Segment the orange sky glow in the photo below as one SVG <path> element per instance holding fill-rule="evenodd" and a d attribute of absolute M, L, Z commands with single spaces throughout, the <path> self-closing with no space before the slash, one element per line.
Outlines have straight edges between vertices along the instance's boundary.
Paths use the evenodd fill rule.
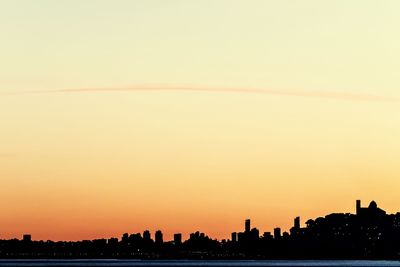
<path fill-rule="evenodd" d="M 125 233 L 162 230 L 167 241 L 180 231 L 184 238 L 198 230 L 218 239 L 229 238 L 232 231 L 242 231 L 246 217 L 263 233 L 279 226 L 286 230 L 292 226 L 294 217 L 300 216 L 302 225 L 309 219 L 335 212 L 355 212 L 355 199 L 361 199 L 366 206 L 373 198 L 388 214 L 400 211 L 398 191 L 400 184 L 400 107 L 399 103 L 400 39 L 398 33 L 400 1 L 290 1 L 238 0 L 170 1 L 92 0 L 75 1 L 63 0 L 20 0 L 0 2 L 1 60 L 0 73 L 0 239 L 18 237 L 30 232 L 34 239 L 75 240 L 119 236 Z"/>

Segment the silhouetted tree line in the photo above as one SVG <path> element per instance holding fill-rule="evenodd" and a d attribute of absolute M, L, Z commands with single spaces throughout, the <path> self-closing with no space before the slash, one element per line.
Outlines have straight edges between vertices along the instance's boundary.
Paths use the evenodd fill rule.
<path fill-rule="evenodd" d="M 344 213 L 336 213 L 305 222 L 306 227 L 300 227 L 300 217 L 295 218 L 294 225 L 289 232 L 281 233 L 280 228 L 275 228 L 273 234 L 265 232 L 261 237 L 257 228 L 250 228 L 250 220 L 246 220 L 244 232 L 232 233 L 231 239 L 219 241 L 211 238 L 200 232 L 191 233 L 189 239 L 182 241 L 182 234 L 175 234 L 172 241 L 164 242 L 162 231 L 156 231 L 154 240 L 149 231 L 133 234 L 124 234 L 121 239 L 116 238 L 106 239 L 87 240 L 75 242 L 33 241 L 30 235 L 24 235 L 22 240 L 15 239 L 9 240 L 0 240 L 0 258 L 129 258 L 152 259 L 178 259 L 182 258 L 199 259 L 337 259 L 400 259 L 400 213 L 387 215 L 385 211 L 379 209 L 374 201 L 366 208 L 361 208 L 361 202 L 357 199 L 356 214 Z"/>

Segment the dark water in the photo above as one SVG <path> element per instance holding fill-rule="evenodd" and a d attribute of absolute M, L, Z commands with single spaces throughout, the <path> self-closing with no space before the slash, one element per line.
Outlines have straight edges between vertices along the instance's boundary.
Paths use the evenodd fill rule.
<path fill-rule="evenodd" d="M 211 266 L 221 267 L 226 266 L 276 266 L 358 266 L 400 266 L 400 261 L 365 261 L 343 260 L 330 261 L 328 260 L 302 260 L 296 261 L 274 260 L 259 261 L 257 260 L 253 261 L 249 260 L 234 260 L 230 261 L 226 260 L 205 261 L 199 260 L 194 261 L 192 260 L 161 260 L 163 261 L 154 260 L 148 261 L 144 260 L 0 260 L 0 267 L 7 266 L 29 266 L 33 267 L 40 266 L 48 266 L 61 267 L 74 266 L 78 267 L 85 266 L 89 267 L 104 266 L 126 267 L 127 266 L 137 267 L 164 266 L 168 267 L 171 266 L 182 266 L 195 267 L 202 266 L 206 267 Z"/>

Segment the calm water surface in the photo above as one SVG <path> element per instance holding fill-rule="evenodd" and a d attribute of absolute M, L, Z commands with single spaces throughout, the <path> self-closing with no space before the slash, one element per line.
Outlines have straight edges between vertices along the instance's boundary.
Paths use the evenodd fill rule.
<path fill-rule="evenodd" d="M 356 261 L 352 260 L 344 261 L 314 260 L 284 261 L 286 260 L 270 260 L 262 261 L 240 260 L 228 261 L 226 260 L 208 261 L 196 260 L 198 261 L 188 260 L 161 260 L 163 261 L 154 260 L 148 261 L 144 260 L 0 260 L 0 267 L 11 266 L 29 266 L 33 267 L 40 266 L 48 266 L 61 267 L 74 266 L 81 267 L 85 266 L 89 267 L 104 266 L 110 266 L 121 267 L 130 266 L 134 267 L 163 266 L 186 266 L 190 267 L 203 266 L 221 266 L 219 267 L 228 266 L 296 266 L 376 266 L 400 266 L 400 261 Z"/>

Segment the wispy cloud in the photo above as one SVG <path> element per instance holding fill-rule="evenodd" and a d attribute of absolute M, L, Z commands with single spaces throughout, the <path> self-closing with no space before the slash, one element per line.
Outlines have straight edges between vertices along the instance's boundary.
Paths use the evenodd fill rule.
<path fill-rule="evenodd" d="M 123 92 L 149 92 L 172 91 L 198 92 L 211 93 L 230 93 L 253 94 L 260 94 L 280 96 L 296 97 L 319 98 L 355 101 L 389 102 L 400 102 L 400 97 L 377 95 L 373 94 L 338 91 L 332 91 L 300 90 L 269 89 L 255 88 L 243 88 L 205 87 L 179 86 L 157 85 L 153 86 L 145 86 L 115 87 L 83 88 L 62 89 L 50 90 L 26 91 L 14 92 L 8 92 L 0 93 L 1 96 L 14 95 L 37 94 L 60 93 L 99 93 L 116 92 L 114 93 Z"/>

